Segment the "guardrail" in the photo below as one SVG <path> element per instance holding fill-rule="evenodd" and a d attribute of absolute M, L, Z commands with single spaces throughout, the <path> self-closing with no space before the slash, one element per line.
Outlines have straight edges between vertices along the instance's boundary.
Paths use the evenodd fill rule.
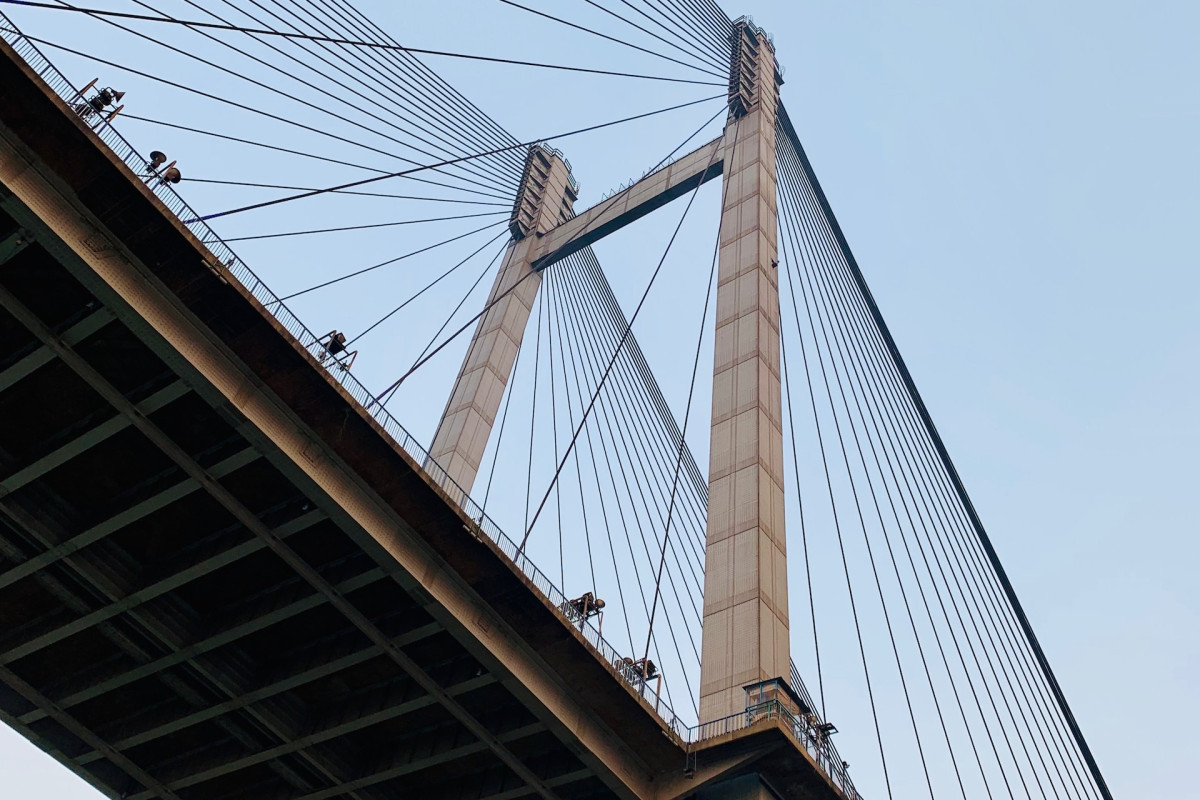
<path fill-rule="evenodd" d="M 827 734 L 822 733 L 819 717 L 809 714 L 795 714 L 779 700 L 773 699 L 748 707 L 745 711 L 716 720 L 700 724 L 690 729 L 691 735 L 690 742 L 695 743 L 744 730 L 764 721 L 777 720 L 797 743 L 807 751 L 829 778 L 844 794 L 848 800 L 863 800 L 850 779 L 846 763 L 838 755 Z"/>
<path fill-rule="evenodd" d="M 427 452 L 361 382 L 329 355 L 321 341 L 266 285 L 195 212 L 171 185 L 153 178 L 147 183 L 156 196 L 218 259 L 220 267 L 237 280 L 383 428 L 396 444 L 405 451 L 523 574 L 563 618 L 563 623 L 580 630 L 585 640 L 625 683 L 633 688 L 684 746 L 740 730 L 761 720 L 775 718 L 784 721 L 798 744 L 807 750 L 836 785 L 852 800 L 861 800 L 828 737 L 821 737 L 815 725 L 820 723 L 815 716 L 798 717 L 774 699 L 720 720 L 687 726 L 647 682 L 629 670 L 627 659 L 605 640 L 598 629 L 587 620 L 572 619 L 562 610 L 570 600 Z M 84 97 L 4 13 L 0 11 L 0 36 L 71 109 Z M 149 178 L 150 165 L 100 112 L 86 118 L 98 138 L 142 180 Z M 793 663 L 790 679 L 807 702 L 811 703 Z"/>

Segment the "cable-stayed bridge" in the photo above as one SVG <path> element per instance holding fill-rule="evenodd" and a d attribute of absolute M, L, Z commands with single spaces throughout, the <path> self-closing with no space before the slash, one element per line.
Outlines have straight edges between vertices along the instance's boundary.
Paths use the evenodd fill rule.
<path fill-rule="evenodd" d="M 769 34 L 707 1 L 588 3 L 595 18 L 506 1 L 512 13 L 634 50 L 658 70 L 613 69 L 402 46 L 347 3 L 276 2 L 222 10 L 137 3 L 124 11 L 32 3 L 21 11 L 130 37 L 128 52 L 3 17 L 0 95 L 0 287 L 3 490 L 0 509 L 0 715 L 106 795 L 117 797 L 929 797 L 1109 798 L 1107 787 L 829 206 L 779 92 L 784 78 Z M 528 139 L 514 136 L 425 64 L 440 57 L 686 88 L 667 105 Z M 649 122 L 679 143 L 642 174 L 588 205 L 565 152 L 578 135 L 622 136 Z M 193 141 L 261 150 L 324 164 L 304 182 L 205 177 L 205 146 L 167 154 L 130 144 L 145 130 L 185 131 Z M 314 237 L 349 235 L 307 284 L 273 292 L 232 248 L 262 247 L 257 259 L 299 259 Z M 307 327 L 292 309 L 376 279 L 385 307 L 355 329 Z M 622 301 L 599 257 L 632 226 L 660 227 L 662 247 L 636 264 L 633 303 Z M 177 94 L 268 120 L 298 137 L 264 140 L 210 115 L 159 117 Z M 652 314 L 672 318 L 671 364 L 658 364 L 634 333 Z M 242 95 L 133 57 L 156 48 L 252 94 Z M 441 413 L 428 437 L 410 435 L 401 406 Z M 411 348 L 398 356 L 377 341 L 392 327 Z M 363 382 L 372 358 L 391 367 L 388 381 Z M 702 230 L 704 256 L 672 260 Z M 187 201 L 192 183 L 216 190 L 200 208 Z M 106 77 L 59 71 L 59 55 Z M 401 250 L 376 260 L 371 235 Z M 453 382 L 428 377 L 457 356 Z M 135 78 L 157 105 L 118 87 Z M 685 111 L 707 120 L 673 127 Z M 379 222 L 379 207 L 408 212 Z M 683 376 L 681 392 L 656 376 Z"/>

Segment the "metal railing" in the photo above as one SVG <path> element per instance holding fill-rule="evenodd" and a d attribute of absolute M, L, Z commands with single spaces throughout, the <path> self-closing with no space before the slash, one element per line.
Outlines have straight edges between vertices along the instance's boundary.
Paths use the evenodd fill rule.
<path fill-rule="evenodd" d="M 540 147 L 547 152 L 557 156 L 563 161 L 568 173 L 567 178 L 570 187 L 578 196 L 581 186 L 573 174 L 571 163 L 565 156 L 562 150 L 551 146 L 544 142 L 540 142 L 536 146 Z"/>
<path fill-rule="evenodd" d="M 807 750 L 836 785 L 852 800 L 860 800 L 832 744 L 818 733 L 819 720 L 812 715 L 798 717 L 777 701 L 769 701 L 723 719 L 691 726 L 686 725 L 660 697 L 652 682 L 629 670 L 626 658 L 604 639 L 596 625 L 562 611 L 571 601 L 455 481 L 357 378 L 329 356 L 321 341 L 220 238 L 170 185 L 150 175 L 150 162 L 141 156 L 102 113 L 91 113 L 85 118 L 101 141 L 131 169 L 136 179 L 144 180 L 161 202 L 204 244 L 220 263 L 211 265 L 235 278 L 313 357 L 315 362 L 376 420 L 390 438 L 417 463 L 492 543 L 522 572 L 569 626 L 577 629 L 605 663 L 646 702 L 649 708 L 685 746 L 749 727 L 760 720 L 775 718 L 784 721 L 796 742 Z M 7 16 L 0 12 L 0 36 L 71 109 L 83 98 L 81 92 L 69 82 Z M 791 680 L 803 692 L 803 686 L 793 664 Z"/>
<path fill-rule="evenodd" d="M 796 714 L 778 699 L 772 699 L 748 707 L 743 711 L 720 719 L 702 723 L 689 729 L 689 742 L 695 743 L 748 729 L 761 722 L 775 720 L 788 732 L 798 745 L 804 748 L 813 758 L 821 769 L 849 800 L 864 800 L 855 788 L 848 774 L 846 763 L 839 757 L 827 734 L 822 732 L 821 721 L 813 714 Z"/>

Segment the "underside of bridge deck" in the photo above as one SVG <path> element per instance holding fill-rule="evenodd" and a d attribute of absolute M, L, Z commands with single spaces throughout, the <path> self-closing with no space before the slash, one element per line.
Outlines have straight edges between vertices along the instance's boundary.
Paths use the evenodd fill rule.
<path fill-rule="evenodd" d="M 108 794 L 126 797 L 379 797 L 398 786 L 446 797 L 510 797 L 543 785 L 563 797 L 611 796 L 611 791 L 473 654 L 382 566 L 244 434 L 229 409 L 217 410 L 37 241 L 8 258 L 0 268 L 0 467 L 6 477 L 0 489 L 0 713 Z M 358 614 L 346 615 L 259 534 L 263 531 L 296 556 Z M 0 212 L 0 237 L 21 236 L 22 224 Z M 531 774 L 523 778 L 504 762 L 513 757 Z M 390 654 L 372 638 L 377 631 L 397 651 Z"/>
<path fill-rule="evenodd" d="M 768 754 L 788 796 L 836 796 L 805 754 L 771 729 L 689 756 L 687 747 L 564 617 L 286 330 L 240 284 L 224 275 L 197 240 L 6 47 L 0 55 L 0 477 L 0 720 L 14 727 L 108 796 L 132 798 L 349 798 L 686 797 L 710 781 L 745 771 Z"/>

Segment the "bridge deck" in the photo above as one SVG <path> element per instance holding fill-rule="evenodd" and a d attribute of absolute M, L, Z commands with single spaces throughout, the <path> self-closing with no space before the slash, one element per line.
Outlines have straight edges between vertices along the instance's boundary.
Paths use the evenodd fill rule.
<path fill-rule="evenodd" d="M 214 265 L 217 260 L 13 51 L 0 42 L 0 476 L 0 625 L 0 717 L 110 797 L 245 798 L 515 798 L 686 797 L 713 780 L 752 769 L 787 796 L 841 796 L 776 719 L 694 745 L 668 726 L 612 665 L 250 292 Z"/>

